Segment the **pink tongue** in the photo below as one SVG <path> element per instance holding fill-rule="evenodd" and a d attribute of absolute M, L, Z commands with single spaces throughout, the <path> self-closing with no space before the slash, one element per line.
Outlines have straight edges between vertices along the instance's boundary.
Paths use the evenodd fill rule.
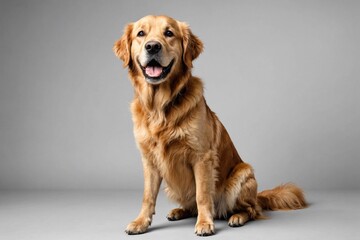
<path fill-rule="evenodd" d="M 150 66 L 146 67 L 145 71 L 148 76 L 153 77 L 159 77 L 161 75 L 162 71 L 162 67 L 154 66 Z"/>

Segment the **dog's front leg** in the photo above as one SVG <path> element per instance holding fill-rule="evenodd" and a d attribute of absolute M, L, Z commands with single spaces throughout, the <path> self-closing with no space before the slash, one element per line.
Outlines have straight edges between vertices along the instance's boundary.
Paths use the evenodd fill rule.
<path fill-rule="evenodd" d="M 199 161 L 194 164 L 193 168 L 195 177 L 196 185 L 196 195 L 197 209 L 198 213 L 197 222 L 195 228 L 195 234 L 202 236 L 208 236 L 214 234 L 215 230 L 214 231 L 213 215 L 214 213 L 213 196 L 215 185 L 214 176 L 213 172 L 215 171 L 212 160 L 213 160 L 211 154 L 205 154 L 205 156 Z"/>
<path fill-rule="evenodd" d="M 155 214 L 155 210 L 156 200 L 159 190 L 162 179 L 160 176 L 159 172 L 155 169 L 153 165 L 148 163 L 146 159 L 143 159 L 144 179 L 144 189 L 142 207 L 140 213 L 137 218 L 128 225 L 125 231 L 128 235 L 139 234 L 146 232 L 148 228 L 151 224 L 153 214 Z"/>

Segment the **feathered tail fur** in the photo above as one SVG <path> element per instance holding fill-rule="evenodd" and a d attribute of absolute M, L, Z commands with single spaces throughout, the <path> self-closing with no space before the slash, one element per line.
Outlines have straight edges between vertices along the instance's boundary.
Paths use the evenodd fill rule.
<path fill-rule="evenodd" d="M 274 188 L 274 189 L 262 191 L 263 192 L 258 193 L 257 198 L 258 203 L 262 209 L 267 210 L 288 210 L 301 209 L 307 206 L 304 196 L 303 192 L 300 188 L 293 184 L 287 183 Z"/>

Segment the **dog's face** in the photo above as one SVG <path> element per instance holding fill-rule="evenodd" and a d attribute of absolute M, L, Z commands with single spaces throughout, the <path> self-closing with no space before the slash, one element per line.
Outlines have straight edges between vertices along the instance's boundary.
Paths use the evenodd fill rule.
<path fill-rule="evenodd" d="M 202 42 L 195 36 L 191 32 L 187 24 L 175 20 L 169 17 L 163 16 L 146 16 L 138 21 L 127 25 L 125 29 L 124 34 L 115 44 L 113 49 L 116 55 L 124 62 L 124 66 L 129 68 L 136 76 L 142 75 L 148 84 L 160 84 L 170 79 L 177 74 L 192 67 L 192 62 L 201 52 L 203 48 Z"/>

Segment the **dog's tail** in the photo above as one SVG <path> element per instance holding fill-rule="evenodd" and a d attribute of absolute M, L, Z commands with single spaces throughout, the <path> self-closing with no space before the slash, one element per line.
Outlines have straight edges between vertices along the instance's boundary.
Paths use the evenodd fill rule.
<path fill-rule="evenodd" d="M 305 208 L 307 206 L 305 198 L 302 189 L 291 183 L 287 183 L 274 188 L 274 189 L 262 191 L 263 192 L 258 193 L 257 197 L 257 201 L 261 208 L 265 210 L 292 210 Z"/>

